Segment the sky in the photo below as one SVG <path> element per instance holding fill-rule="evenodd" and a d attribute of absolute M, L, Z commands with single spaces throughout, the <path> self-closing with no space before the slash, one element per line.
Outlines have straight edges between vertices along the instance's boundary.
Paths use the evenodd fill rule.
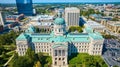
<path fill-rule="evenodd" d="M 52 3 L 57 2 L 59 3 L 60 2 L 67 2 L 65 3 L 70 2 L 120 2 L 120 0 L 33 0 L 33 3 L 47 3 L 52 2 L 50 3 L 54 2 Z M 15 0 L 0 0 L 0 3 L 16 3 Z"/>

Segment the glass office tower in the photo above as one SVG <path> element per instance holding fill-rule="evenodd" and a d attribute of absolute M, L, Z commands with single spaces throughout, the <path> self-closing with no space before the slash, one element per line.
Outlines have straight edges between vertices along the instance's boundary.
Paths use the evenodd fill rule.
<path fill-rule="evenodd" d="M 33 11 L 32 0 L 16 0 L 17 10 L 18 10 L 18 14 L 23 14 L 27 16 L 32 16 L 33 15 Z"/>

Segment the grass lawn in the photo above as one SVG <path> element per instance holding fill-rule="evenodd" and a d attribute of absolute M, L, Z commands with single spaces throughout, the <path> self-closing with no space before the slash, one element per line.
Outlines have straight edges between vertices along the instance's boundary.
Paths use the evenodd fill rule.
<path fill-rule="evenodd" d="M 82 53 L 78 54 L 72 54 L 69 58 L 69 67 L 108 67 L 104 61 L 101 57 L 102 56 L 93 56 L 86 53 Z"/>

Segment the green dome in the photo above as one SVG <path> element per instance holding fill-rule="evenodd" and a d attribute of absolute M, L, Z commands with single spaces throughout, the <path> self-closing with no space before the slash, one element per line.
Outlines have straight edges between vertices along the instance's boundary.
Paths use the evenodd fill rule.
<path fill-rule="evenodd" d="M 58 25 L 62 25 L 65 24 L 65 20 L 62 18 L 56 18 L 54 22 L 54 23 Z"/>

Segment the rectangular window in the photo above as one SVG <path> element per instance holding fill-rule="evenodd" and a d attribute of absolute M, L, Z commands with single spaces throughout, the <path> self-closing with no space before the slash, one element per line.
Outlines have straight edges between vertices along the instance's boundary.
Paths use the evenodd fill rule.
<path fill-rule="evenodd" d="M 60 32 L 61 32 L 60 28 L 59 31 Z"/>
<path fill-rule="evenodd" d="M 65 65 L 65 62 L 63 62 L 63 65 Z"/>
<path fill-rule="evenodd" d="M 55 65 L 57 65 L 57 62 L 55 60 Z"/>
<path fill-rule="evenodd" d="M 65 56 L 65 50 L 62 50 L 62 56 Z"/>
<path fill-rule="evenodd" d="M 55 56 L 57 56 L 57 50 L 55 50 Z"/>
<path fill-rule="evenodd" d="M 59 50 L 59 56 L 61 56 L 61 50 Z"/>
<path fill-rule="evenodd" d="M 61 59 L 64 60 L 64 58 Z"/>

